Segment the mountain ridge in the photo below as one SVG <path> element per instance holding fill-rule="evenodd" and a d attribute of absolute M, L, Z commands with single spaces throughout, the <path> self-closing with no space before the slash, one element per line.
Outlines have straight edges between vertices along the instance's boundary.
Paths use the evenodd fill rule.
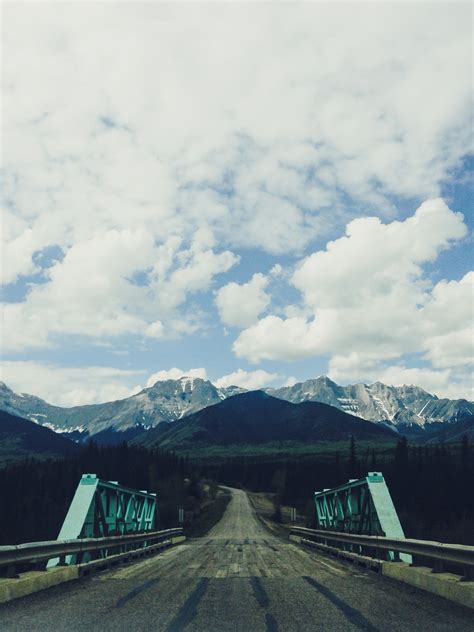
<path fill-rule="evenodd" d="M 382 441 L 396 441 L 397 436 L 396 432 L 382 425 L 367 421 L 341 411 L 334 407 L 318 402 L 304 402 L 296 404 L 274 397 L 261 390 L 239 394 L 224 400 L 218 404 L 208 407 L 172 423 L 163 424 L 139 435 L 131 442 L 149 447 L 197 454 L 203 449 L 214 449 L 233 448 L 237 452 L 248 446 L 256 447 L 272 444 L 287 443 L 300 448 L 312 443 L 346 440 L 352 436 L 357 439 Z"/>
<path fill-rule="evenodd" d="M 0 382 L 0 409 L 24 417 L 58 432 L 71 434 L 76 439 L 86 438 L 103 432 L 110 428 L 120 432 L 127 431 L 136 426 L 142 426 L 146 429 L 164 421 L 173 421 L 191 413 L 218 402 L 242 390 L 235 386 L 219 389 L 210 382 L 201 378 L 183 377 L 178 380 L 158 381 L 153 385 L 125 399 L 102 403 L 67 408 L 52 405 L 36 396 L 25 394 L 17 394 L 4 383 Z"/>
<path fill-rule="evenodd" d="M 302 401 L 320 401 L 370 421 L 388 422 L 398 428 L 415 427 L 423 428 L 431 423 L 452 422 L 474 413 L 474 403 L 464 399 L 452 400 L 438 397 L 415 385 L 389 386 L 379 381 L 369 384 L 359 383 L 340 386 L 325 375 L 315 379 L 297 383 L 292 386 L 266 390 L 269 394 L 296 403 Z"/>
<path fill-rule="evenodd" d="M 83 440 L 94 436 L 113 441 L 112 434 L 118 433 L 117 441 L 150 429 L 164 422 L 173 422 L 242 392 L 251 392 L 236 386 L 218 388 L 212 382 L 199 378 L 183 377 L 177 380 L 160 381 L 125 399 L 67 408 L 53 405 L 33 395 L 16 393 L 0 381 L 0 410 L 25 418 L 76 440 Z M 323 403 L 369 421 L 381 422 L 402 432 L 418 433 L 440 424 L 456 422 L 474 414 L 474 403 L 462 399 L 452 400 L 440 398 L 415 385 L 389 386 L 377 381 L 370 385 L 361 383 L 340 386 L 325 375 L 286 387 L 261 389 L 270 396 L 296 404 L 307 401 Z"/>

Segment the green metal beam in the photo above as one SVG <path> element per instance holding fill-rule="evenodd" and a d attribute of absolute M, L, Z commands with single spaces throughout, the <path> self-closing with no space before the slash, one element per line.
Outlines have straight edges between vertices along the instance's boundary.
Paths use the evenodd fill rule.
<path fill-rule="evenodd" d="M 381 472 L 369 472 L 365 478 L 349 480 L 346 484 L 314 493 L 317 529 L 365 535 L 381 536 L 401 539 L 405 538 L 404 532 L 383 476 Z M 411 561 L 408 556 L 404 554 L 400 557 L 406 561 Z"/>
<path fill-rule="evenodd" d="M 159 530 L 159 518 L 156 495 L 145 491 L 140 491 L 125 487 L 114 481 L 105 481 L 98 478 L 96 474 L 83 474 L 79 483 L 58 537 L 58 541 L 68 540 L 80 538 L 92 538 L 151 531 Z M 76 563 L 75 556 L 68 556 L 66 563 Z M 54 566 L 59 560 L 51 560 L 47 566 Z M 103 556 L 107 556 L 107 551 L 103 551 Z"/>

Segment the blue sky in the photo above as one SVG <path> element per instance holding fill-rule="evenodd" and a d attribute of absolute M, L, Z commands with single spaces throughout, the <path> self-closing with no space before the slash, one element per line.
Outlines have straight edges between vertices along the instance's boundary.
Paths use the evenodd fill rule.
<path fill-rule="evenodd" d="M 2 273 L 2 379 L 16 391 L 33 393 L 60 405 L 75 405 L 125 397 L 156 380 L 191 373 L 223 385 L 236 384 L 249 388 L 288 384 L 325 373 L 341 383 L 379 380 L 392 384 L 415 383 L 440 396 L 472 398 L 472 229 L 471 44 L 469 4 L 389 3 L 378 4 L 78 3 L 10 4 L 4 7 L 4 63 Z"/>

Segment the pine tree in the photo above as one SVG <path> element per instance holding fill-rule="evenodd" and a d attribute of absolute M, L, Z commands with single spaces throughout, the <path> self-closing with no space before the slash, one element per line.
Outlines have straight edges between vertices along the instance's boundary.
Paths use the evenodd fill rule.
<path fill-rule="evenodd" d="M 356 444 L 354 436 L 351 436 L 350 442 L 349 457 L 349 478 L 356 478 L 358 474 L 357 473 L 357 463 Z"/>
<path fill-rule="evenodd" d="M 461 445 L 461 467 L 464 474 L 467 472 L 469 463 L 469 440 L 466 434 L 462 436 Z"/>

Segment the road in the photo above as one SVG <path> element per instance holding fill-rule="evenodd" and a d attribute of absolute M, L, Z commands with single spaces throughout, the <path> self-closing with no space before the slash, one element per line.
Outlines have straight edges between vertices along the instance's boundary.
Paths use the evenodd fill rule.
<path fill-rule="evenodd" d="M 360 631 L 473 631 L 472 611 L 389 579 L 305 549 L 275 537 L 260 523 L 243 491 L 232 489 L 232 499 L 222 519 L 204 538 L 188 541 L 152 558 L 76 581 L 0 606 L 0 630 L 35 631 L 113 631 L 200 632 L 245 632 Z"/>

